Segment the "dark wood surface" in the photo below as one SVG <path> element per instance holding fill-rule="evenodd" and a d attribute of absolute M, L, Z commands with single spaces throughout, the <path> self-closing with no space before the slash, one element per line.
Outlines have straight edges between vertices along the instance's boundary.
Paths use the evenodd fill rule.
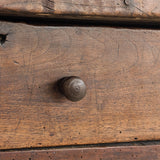
<path fill-rule="evenodd" d="M 0 149 L 35 147 L 40 147 L 83 144 L 122 142 L 146 140 L 159 140 L 160 138 L 160 40 L 160 31 L 156 30 L 140 30 L 124 29 L 84 27 L 39 27 L 16 23 L 18 24 L 0 22 L 1 43 L 0 48 Z M 78 102 L 71 102 L 58 92 L 56 85 L 57 81 L 62 78 L 68 76 L 78 76 L 84 81 L 87 87 L 87 92 L 85 98 Z"/>
<path fill-rule="evenodd" d="M 60 18 L 61 17 L 75 18 L 100 19 L 108 19 L 113 20 L 117 19 L 143 21 L 146 19 L 147 20 L 155 21 L 153 20 L 159 21 L 160 13 L 160 5 L 159 0 L 86 0 L 50 0 L 6 0 L 1 0 L 0 3 L 0 13 L 3 14 L 16 15 L 23 16 L 50 17 L 56 17 Z"/>
<path fill-rule="evenodd" d="M 93 148 L 65 149 L 61 149 L 43 150 L 20 151 L 6 152 L 0 152 L 0 159 L 3 160 L 160 160 L 160 146 L 129 146 L 124 147 L 118 147 L 98 148 Z"/>

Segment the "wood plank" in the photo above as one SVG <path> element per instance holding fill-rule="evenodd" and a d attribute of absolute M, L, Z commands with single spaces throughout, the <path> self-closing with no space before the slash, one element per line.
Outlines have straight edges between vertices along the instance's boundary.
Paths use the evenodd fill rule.
<path fill-rule="evenodd" d="M 95 19 L 124 20 L 131 20 L 142 21 L 147 20 L 154 21 L 159 21 L 160 15 L 160 5 L 159 0 L 104 0 L 69 0 L 16 0 L 1 0 L 0 3 L 0 10 L 1 14 L 4 14 L 24 16 L 48 17 L 55 18 L 53 17 L 59 18 L 63 17 L 66 18 L 78 18 Z"/>
<path fill-rule="evenodd" d="M 156 30 L 138 30 L 128 29 L 75 27 L 42 27 L 19 24 L 0 22 L 0 34 L 7 35 L 6 40 L 0 47 L 0 149 L 67 145 L 84 144 L 119 142 L 150 140 L 160 140 L 160 55 L 160 31 Z M 58 80 L 67 76 L 78 76 L 87 84 L 87 93 L 84 99 L 78 102 L 72 102 L 68 100 L 59 93 L 55 85 Z"/>
<path fill-rule="evenodd" d="M 160 160 L 160 147 L 159 145 L 157 146 L 130 146 L 120 147 L 92 148 L 62 149 L 42 150 L 22 151 L 4 152 L 0 152 L 0 159 L 3 160 L 23 160 L 21 159 L 30 160 L 50 160 L 54 159 L 59 160 L 105 160 L 153 160 Z"/>

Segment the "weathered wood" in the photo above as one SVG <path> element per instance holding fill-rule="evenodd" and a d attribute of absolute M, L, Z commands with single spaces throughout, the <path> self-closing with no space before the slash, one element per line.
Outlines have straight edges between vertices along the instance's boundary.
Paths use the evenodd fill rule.
<path fill-rule="evenodd" d="M 14 148 L 50 146 L 99 143 L 135 141 L 144 140 L 160 140 L 160 55 L 160 31 L 105 28 L 65 27 L 40 27 L 18 24 L 0 22 L 0 35 L 6 36 L 6 40 L 0 47 L 0 149 Z M 87 93 L 84 99 L 78 102 L 71 102 L 68 100 L 57 91 L 56 84 L 57 80 L 68 76 L 78 76 L 84 81 L 87 87 Z"/>
<path fill-rule="evenodd" d="M 50 0 L 6 0 L 1 0 L 0 3 L 0 10 L 1 14 L 17 15 L 22 16 L 28 16 L 45 17 L 43 16 L 52 17 L 84 18 L 91 19 L 110 19 L 110 17 L 113 21 L 115 19 L 128 20 L 137 20 L 135 21 L 142 20 L 140 21 L 148 20 L 155 21 L 153 20 L 159 21 L 160 15 L 160 5 L 159 0 L 86 0 Z"/>
<path fill-rule="evenodd" d="M 124 147 L 118 147 L 98 148 L 89 148 L 69 149 L 62 149 L 42 150 L 22 151 L 4 152 L 0 152 L 0 159 L 3 160 L 23 160 L 21 159 L 28 160 L 50 160 L 54 159 L 59 160 L 136 160 L 160 160 L 160 146 L 132 146 L 126 147 L 128 146 Z"/>

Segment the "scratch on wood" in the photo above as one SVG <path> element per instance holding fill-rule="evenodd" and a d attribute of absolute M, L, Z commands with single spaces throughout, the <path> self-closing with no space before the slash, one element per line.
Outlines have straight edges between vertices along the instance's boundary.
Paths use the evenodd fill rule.
<path fill-rule="evenodd" d="M 52 12 L 53 14 L 54 10 L 54 1 L 52 0 L 42 0 L 42 5 L 45 13 L 46 12 Z"/>
<path fill-rule="evenodd" d="M 20 118 L 15 129 L 15 134 L 20 124 L 21 120 Z"/>
<path fill-rule="evenodd" d="M 132 0 L 124 0 L 124 4 L 129 7 L 130 6 L 134 7 L 135 8 L 141 12 L 143 14 L 148 15 L 146 16 L 150 17 L 150 15 L 141 9 L 137 6 L 136 6 Z"/>

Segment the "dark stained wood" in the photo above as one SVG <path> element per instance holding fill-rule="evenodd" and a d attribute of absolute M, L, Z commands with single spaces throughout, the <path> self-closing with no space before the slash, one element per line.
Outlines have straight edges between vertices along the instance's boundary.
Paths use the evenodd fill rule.
<path fill-rule="evenodd" d="M 160 140 L 160 55 L 160 31 L 156 30 L 143 30 L 121 29 L 108 28 L 62 27 L 39 27 L 22 24 L 5 23 L 1 21 L 0 26 L 0 34 L 6 36 L 6 40 L 0 47 L 0 149 L 16 148 L 69 145 L 134 141 L 145 140 Z M 60 79 L 69 76 L 77 76 L 82 78 L 87 87 L 87 92 L 85 97 L 79 102 L 71 102 L 58 92 L 56 83 Z"/>
<path fill-rule="evenodd" d="M 159 0 L 86 0 L 50 0 L 6 0 L 1 0 L 0 3 L 0 10 L 1 14 L 17 15 L 22 16 L 29 16 L 44 17 L 44 16 L 53 18 L 54 17 L 60 18 L 61 17 L 76 18 L 99 19 L 108 19 L 113 20 L 117 19 L 122 20 L 135 20 L 137 21 L 142 20 L 140 21 L 148 20 L 155 21 L 153 20 L 159 21 L 160 15 L 160 5 Z"/>
<path fill-rule="evenodd" d="M 131 146 L 127 147 L 118 147 L 98 148 L 89 148 L 69 149 L 62 149 L 42 150 L 22 151 L 4 152 L 0 152 L 0 159 L 3 160 L 53 160 L 102 160 L 160 160 L 160 146 Z"/>

